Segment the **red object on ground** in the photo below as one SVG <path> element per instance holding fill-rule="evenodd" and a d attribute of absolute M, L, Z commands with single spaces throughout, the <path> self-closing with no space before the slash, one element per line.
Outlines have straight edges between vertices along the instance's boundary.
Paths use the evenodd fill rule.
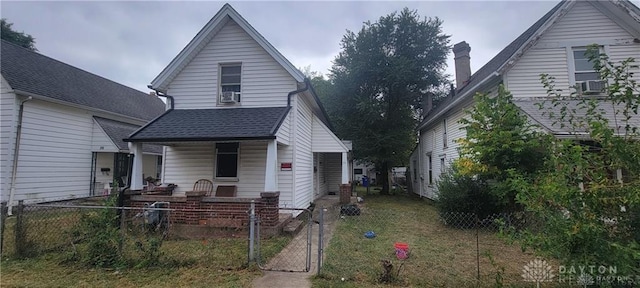
<path fill-rule="evenodd" d="M 405 259 L 408 257 L 409 251 L 409 245 L 406 243 L 400 242 L 396 242 L 394 245 L 396 253 L 397 258 L 400 259 Z"/>

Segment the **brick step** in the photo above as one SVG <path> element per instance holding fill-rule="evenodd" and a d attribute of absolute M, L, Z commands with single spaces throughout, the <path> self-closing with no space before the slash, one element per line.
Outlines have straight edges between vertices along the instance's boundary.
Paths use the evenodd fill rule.
<path fill-rule="evenodd" d="M 287 234 L 294 235 L 298 233 L 304 226 L 304 222 L 300 220 L 295 219 L 286 224 L 283 229 L 283 232 Z"/>

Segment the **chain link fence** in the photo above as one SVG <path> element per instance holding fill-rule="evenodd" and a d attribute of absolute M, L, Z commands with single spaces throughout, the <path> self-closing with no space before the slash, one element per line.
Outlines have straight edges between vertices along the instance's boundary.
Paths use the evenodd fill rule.
<path fill-rule="evenodd" d="M 320 277 L 329 281 L 353 281 L 360 284 L 394 283 L 409 286 L 434 287 L 445 287 L 478 286 L 511 284 L 524 285 L 521 268 L 536 257 L 530 253 L 524 253 L 520 246 L 501 236 L 505 229 L 511 231 L 534 227 L 540 225 L 535 219 L 523 213 L 507 213 L 482 216 L 472 213 L 438 213 L 434 207 L 425 205 L 423 210 L 404 209 L 383 203 L 364 203 L 338 206 L 325 213 L 326 222 L 333 221 L 337 222 L 330 241 L 324 243 L 325 256 Z"/>

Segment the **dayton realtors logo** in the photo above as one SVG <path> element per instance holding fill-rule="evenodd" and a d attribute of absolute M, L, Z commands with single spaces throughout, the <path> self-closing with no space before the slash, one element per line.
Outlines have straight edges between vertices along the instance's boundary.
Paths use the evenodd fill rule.
<path fill-rule="evenodd" d="M 531 261 L 523 267 L 523 271 L 522 278 L 527 282 L 532 282 L 536 283 L 537 287 L 540 287 L 540 283 L 553 281 L 554 277 L 553 270 L 552 266 L 548 264 L 545 260 L 540 259 L 536 259 Z"/>
<path fill-rule="evenodd" d="M 523 267 L 522 274 L 524 281 L 536 283 L 537 287 L 539 288 L 541 283 L 548 282 L 554 282 L 556 281 L 564 286 L 571 286 L 575 285 L 584 287 L 593 285 L 598 286 L 608 286 L 616 284 L 629 285 L 636 283 L 640 283 L 640 276 L 621 275 L 617 270 L 617 266 L 589 265 L 567 266 L 563 265 L 559 266 L 557 270 L 544 260 L 540 259 L 536 259 L 531 261 Z"/>

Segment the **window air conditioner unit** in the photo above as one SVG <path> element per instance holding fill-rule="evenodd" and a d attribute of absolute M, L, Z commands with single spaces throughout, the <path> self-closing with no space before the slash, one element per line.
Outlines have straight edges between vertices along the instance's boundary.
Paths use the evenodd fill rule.
<path fill-rule="evenodd" d="M 222 92 L 220 100 L 221 103 L 233 103 L 237 102 L 238 97 L 240 93 L 231 91 L 224 91 L 226 92 Z"/>
<path fill-rule="evenodd" d="M 604 92 L 605 86 L 605 81 L 599 80 L 590 80 L 581 83 L 581 92 L 585 94 L 596 94 Z"/>

